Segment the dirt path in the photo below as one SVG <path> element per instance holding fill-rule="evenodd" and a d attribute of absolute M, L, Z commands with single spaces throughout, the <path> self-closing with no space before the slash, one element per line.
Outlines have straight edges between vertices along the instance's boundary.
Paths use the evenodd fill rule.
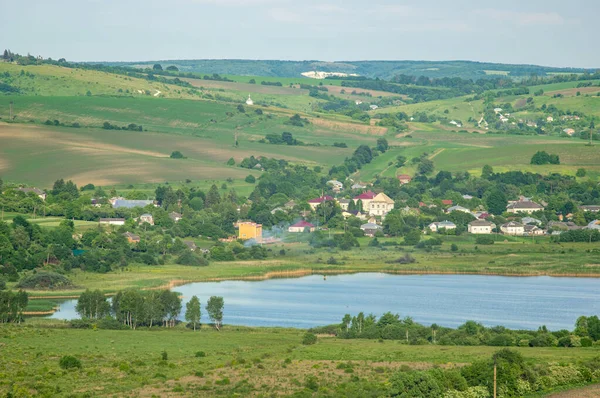
<path fill-rule="evenodd" d="M 547 398 L 595 398 L 600 397 L 600 384 L 594 385 L 578 389 L 570 390 L 558 393 L 552 394 L 547 396 Z"/>

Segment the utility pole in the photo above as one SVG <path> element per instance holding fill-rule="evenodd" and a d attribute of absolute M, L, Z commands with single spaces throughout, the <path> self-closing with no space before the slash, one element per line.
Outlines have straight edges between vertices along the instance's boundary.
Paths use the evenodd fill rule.
<path fill-rule="evenodd" d="M 497 398 L 497 368 L 496 359 L 494 359 L 494 366 L 493 385 L 493 398 Z"/>
<path fill-rule="evenodd" d="M 9 120 L 12 121 L 13 117 L 13 101 L 10 101 L 9 104 Z"/>

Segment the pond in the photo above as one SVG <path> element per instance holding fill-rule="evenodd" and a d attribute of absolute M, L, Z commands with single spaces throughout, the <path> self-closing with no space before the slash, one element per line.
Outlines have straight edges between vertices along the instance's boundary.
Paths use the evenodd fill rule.
<path fill-rule="evenodd" d="M 223 296 L 225 301 L 224 324 L 255 326 L 274 326 L 304 328 L 339 323 L 344 314 L 372 313 L 378 316 L 388 311 L 411 317 L 417 322 L 427 325 L 434 323 L 448 327 L 455 327 L 471 319 L 488 326 L 500 325 L 513 329 L 536 329 L 543 324 L 552 330 L 567 329 L 572 330 L 578 316 L 600 315 L 600 279 L 584 278 L 482 276 L 478 275 L 393 275 L 377 273 L 359 273 L 323 277 L 319 275 L 290 279 L 273 279 L 259 282 L 237 281 L 193 283 L 174 288 L 183 295 L 182 320 L 186 302 L 196 294 L 202 303 L 203 322 L 209 322 L 204 307 L 209 296 Z M 61 304 L 61 309 L 50 317 L 59 319 L 70 319 L 77 318 L 74 308 L 76 300 L 70 300 Z"/>

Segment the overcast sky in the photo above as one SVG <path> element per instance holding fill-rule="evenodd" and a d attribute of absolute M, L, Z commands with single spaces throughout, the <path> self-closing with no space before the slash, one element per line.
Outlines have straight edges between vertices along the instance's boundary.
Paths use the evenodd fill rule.
<path fill-rule="evenodd" d="M 0 46 L 16 52 L 77 61 L 133 61 L 142 60 L 234 58 L 245 59 L 338 60 L 470 60 L 509 63 L 527 63 L 553 66 L 600 67 L 600 53 L 598 49 L 600 5 L 599 0 L 451 0 L 136 0 L 0 0 Z"/>

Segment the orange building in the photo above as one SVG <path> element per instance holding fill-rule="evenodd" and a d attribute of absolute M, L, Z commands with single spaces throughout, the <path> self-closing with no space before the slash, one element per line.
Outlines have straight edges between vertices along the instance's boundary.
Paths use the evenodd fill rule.
<path fill-rule="evenodd" d="M 253 222 L 239 222 L 238 225 L 239 228 L 238 237 L 243 240 L 254 239 L 258 241 L 262 240 L 262 224 L 258 224 Z"/>

